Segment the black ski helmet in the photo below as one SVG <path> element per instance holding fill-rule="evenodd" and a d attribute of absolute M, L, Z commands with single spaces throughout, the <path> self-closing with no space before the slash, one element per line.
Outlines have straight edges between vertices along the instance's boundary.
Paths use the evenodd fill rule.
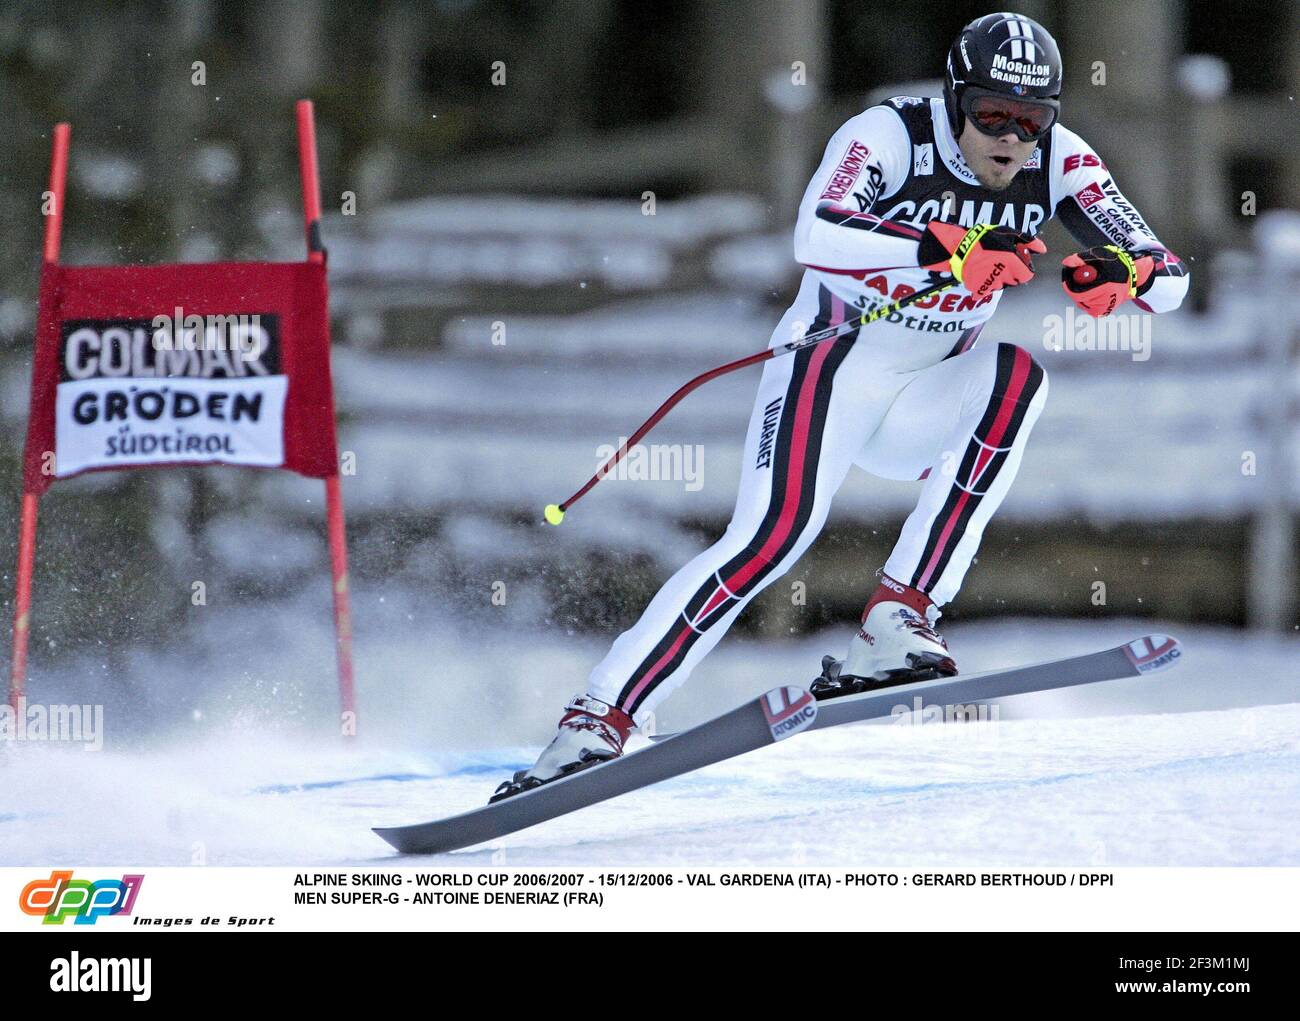
<path fill-rule="evenodd" d="M 961 102 L 967 87 L 974 87 L 1026 100 L 1042 101 L 1058 109 L 1063 73 L 1061 57 L 1055 40 L 1039 23 L 1023 15 L 1012 13 L 995 13 L 978 18 L 967 25 L 953 42 L 948 54 L 944 90 L 945 103 L 953 133 L 960 136 L 964 118 Z"/>

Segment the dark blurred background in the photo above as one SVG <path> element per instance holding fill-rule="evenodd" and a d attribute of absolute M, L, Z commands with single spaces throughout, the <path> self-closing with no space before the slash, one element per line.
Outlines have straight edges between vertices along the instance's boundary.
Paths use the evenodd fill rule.
<path fill-rule="evenodd" d="M 51 125 L 73 123 L 64 262 L 108 263 L 302 257 L 292 100 L 315 99 L 330 258 L 341 443 L 357 467 L 346 479 L 361 661 L 396 633 L 450 620 L 485 639 L 504 626 L 588 637 L 599 644 L 633 621 L 660 582 L 727 523 L 755 373 L 719 383 L 675 412 L 655 439 L 702 449 L 701 483 L 607 481 L 556 531 L 537 525 L 542 504 L 565 497 L 596 468 L 598 447 L 626 435 L 678 384 L 706 367 L 761 348 L 799 280 L 788 241 L 797 201 L 829 135 L 850 115 L 894 93 L 935 95 L 950 39 L 988 5 L 924 0 L 888 5 L 836 0 L 332 3 L 323 1 L 0 3 L 0 221 L 0 473 L 3 598 L 11 600 L 15 524 Z M 1164 241 L 1193 265 L 1194 298 L 1152 326 L 1151 354 L 1046 350 L 1046 328 L 1066 310 L 1052 271 L 1010 297 L 985 337 L 1029 345 L 1054 374 L 1052 395 L 1015 487 L 950 615 L 958 620 L 997 615 L 1136 616 L 1295 630 L 1298 378 L 1294 305 L 1300 172 L 1295 97 L 1300 58 L 1297 5 L 1284 2 L 1041 2 L 1010 5 L 1044 23 L 1060 41 L 1066 67 L 1062 121 L 1091 141 Z M 236 646 L 271 617 L 328 630 L 328 575 L 318 484 L 272 472 L 161 469 L 61 482 L 43 502 L 33 623 L 32 675 L 71 663 L 125 677 L 139 649 L 190 650 Z M 781 636 L 855 617 L 916 490 L 859 477 L 847 484 L 825 535 L 797 570 L 764 594 L 738 626 L 743 634 Z M 1058 258 L 1074 247 L 1056 225 L 1046 238 Z M 191 606 L 192 580 L 206 580 L 211 605 Z"/>

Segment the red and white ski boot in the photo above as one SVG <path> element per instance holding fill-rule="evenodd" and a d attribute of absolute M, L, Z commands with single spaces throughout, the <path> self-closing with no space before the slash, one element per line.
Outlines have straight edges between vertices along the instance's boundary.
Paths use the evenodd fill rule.
<path fill-rule="evenodd" d="M 839 661 L 830 656 L 822 657 L 823 672 L 809 688 L 816 698 L 824 699 L 890 685 L 956 675 L 958 670 L 945 641 L 933 627 L 941 614 L 928 595 L 917 589 L 906 586 L 881 573 L 879 585 L 864 609 L 859 630 L 852 640 L 845 660 Z"/>
<path fill-rule="evenodd" d="M 570 700 L 559 723 L 557 734 L 530 769 L 517 772 L 512 779 L 501 784 L 490 799 L 489 803 L 526 791 L 593 765 L 619 757 L 631 732 L 636 726 L 632 718 L 618 708 L 587 695 L 579 695 Z"/>

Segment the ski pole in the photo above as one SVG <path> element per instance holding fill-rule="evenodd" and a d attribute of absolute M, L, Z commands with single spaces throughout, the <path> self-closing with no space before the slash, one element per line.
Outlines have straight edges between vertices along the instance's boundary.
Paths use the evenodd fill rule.
<path fill-rule="evenodd" d="M 547 505 L 544 511 L 545 522 L 557 526 L 562 522 L 568 509 L 588 492 L 660 421 L 687 395 L 710 380 L 737 370 L 829 340 L 888 316 L 920 300 L 953 287 L 957 282 L 955 277 L 929 286 L 905 297 L 863 313 L 842 323 L 764 350 L 709 370 L 697 376 L 679 388 L 624 442 L 583 486 L 562 503 Z"/>

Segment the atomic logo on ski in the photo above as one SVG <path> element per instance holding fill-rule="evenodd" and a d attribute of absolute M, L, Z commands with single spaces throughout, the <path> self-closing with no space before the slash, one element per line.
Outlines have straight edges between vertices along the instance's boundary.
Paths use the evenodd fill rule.
<path fill-rule="evenodd" d="M 1181 655 L 1181 649 L 1176 639 L 1163 635 L 1150 635 L 1132 642 L 1124 647 L 1125 653 L 1135 668 L 1141 673 L 1145 673 L 1165 668 L 1175 662 Z"/>
<path fill-rule="evenodd" d="M 774 741 L 780 741 L 803 730 L 815 720 L 817 712 L 816 700 L 807 691 L 793 687 L 782 687 L 767 692 L 762 701 L 765 715 Z"/>

